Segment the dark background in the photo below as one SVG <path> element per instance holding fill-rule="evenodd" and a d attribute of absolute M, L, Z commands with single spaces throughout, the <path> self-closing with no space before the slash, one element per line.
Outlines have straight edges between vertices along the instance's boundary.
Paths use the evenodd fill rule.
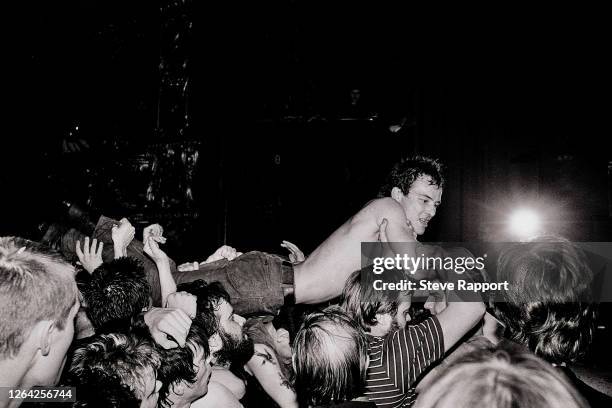
<path fill-rule="evenodd" d="M 8 14 L 10 51 L 5 54 L 5 110 L 1 173 L 3 214 L 0 233 L 40 238 L 47 223 L 60 218 L 66 207 L 61 202 L 77 203 L 92 213 L 131 218 L 140 227 L 151 221 L 165 224 L 169 237 L 168 252 L 179 261 L 203 258 L 224 242 L 243 250 L 279 251 L 282 238 L 294 242 L 307 253 L 375 195 L 382 178 L 397 159 L 417 152 L 441 158 L 449 167 L 443 203 L 423 240 L 453 241 L 506 240 L 504 222 L 513 209 L 526 205 L 540 211 L 547 229 L 578 241 L 610 241 L 612 208 L 609 137 L 609 47 L 598 10 L 554 9 L 526 9 L 422 10 L 417 7 L 346 2 L 278 1 L 211 4 L 201 2 L 89 1 L 31 2 Z M 350 107 L 350 90 L 361 90 L 360 108 Z M 387 129 L 404 118 L 405 126 L 396 134 Z M 78 143 L 80 151 L 66 150 L 66 143 Z"/>

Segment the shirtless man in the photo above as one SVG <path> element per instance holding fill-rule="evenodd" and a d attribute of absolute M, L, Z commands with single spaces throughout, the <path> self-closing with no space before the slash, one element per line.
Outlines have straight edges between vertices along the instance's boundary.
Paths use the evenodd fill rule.
<path fill-rule="evenodd" d="M 397 163 L 392 170 L 385 184 L 379 192 L 379 198 L 373 200 L 341 226 L 301 263 L 290 263 L 275 255 L 252 252 L 238 256 L 234 260 L 225 259 L 199 266 L 197 270 L 178 272 L 175 276 L 177 283 L 199 279 L 221 281 L 235 301 L 235 308 L 241 313 L 266 310 L 275 313 L 275 309 L 283 304 L 283 297 L 293 293 L 296 303 L 314 304 L 326 301 L 341 294 L 345 281 L 352 272 L 361 269 L 361 243 L 378 241 L 380 227 L 384 219 L 388 220 L 387 231 L 389 242 L 416 242 L 416 238 L 424 233 L 430 220 L 434 217 L 441 200 L 444 183 L 441 165 L 437 160 L 416 156 Z"/>
<path fill-rule="evenodd" d="M 242 254 L 230 247 L 221 247 L 203 263 L 195 262 L 184 264 L 177 270 L 176 265 L 170 259 L 170 270 L 177 284 L 203 279 L 209 282 L 219 281 L 228 292 L 236 313 L 243 314 L 258 312 L 276 313 L 287 297 L 293 297 L 296 303 L 316 304 L 329 300 L 341 294 L 345 282 L 351 273 L 361 268 L 361 242 L 377 242 L 383 218 L 387 220 L 386 230 L 389 242 L 416 242 L 416 238 L 424 233 L 430 220 L 434 217 L 441 200 L 444 183 L 441 164 L 436 160 L 420 156 L 399 161 L 393 168 L 379 194 L 379 198 L 372 200 L 341 226 L 301 263 L 297 248 L 287 242 L 282 243 L 292 254 L 289 262 L 280 256 L 256 251 Z M 142 261 L 152 290 L 153 305 L 158 306 L 162 304 L 161 285 L 155 265 L 144 253 L 144 243 L 134 240 L 127 246 L 126 253 Z M 113 227 L 122 223 L 101 216 L 94 230 L 94 238 L 108 244 L 112 243 L 111 234 Z M 111 258 L 112 254 L 105 248 L 104 259 Z M 63 244 L 74 252 L 74 243 Z M 403 253 L 394 247 L 394 253 Z"/>
<path fill-rule="evenodd" d="M 416 157 L 396 163 L 388 178 L 387 182 L 379 192 L 379 198 L 371 201 L 362 209 L 347 221 L 319 246 L 315 250 L 303 263 L 295 266 L 295 298 L 297 303 L 317 303 L 328 300 L 340 294 L 349 274 L 362 268 L 361 261 L 361 242 L 374 242 L 378 240 L 380 226 L 384 219 L 388 219 L 387 234 L 390 242 L 415 242 L 418 235 L 423 234 L 441 202 L 444 179 L 441 173 L 441 165 L 436 161 L 422 157 Z"/>

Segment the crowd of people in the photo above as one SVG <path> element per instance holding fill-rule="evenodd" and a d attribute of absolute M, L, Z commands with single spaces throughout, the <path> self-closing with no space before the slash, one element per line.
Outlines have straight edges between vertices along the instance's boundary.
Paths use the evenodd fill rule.
<path fill-rule="evenodd" d="M 503 252 L 497 262 L 497 279 L 508 281 L 511 289 L 492 299 L 452 291 L 432 292 L 420 308 L 415 307 L 419 295 L 413 291 L 381 291 L 373 289 L 370 265 L 362 265 L 361 242 L 379 242 L 384 251 L 408 251 L 395 243 L 411 243 L 409 251 L 443 251 L 418 242 L 440 205 L 445 184 L 442 165 L 437 160 L 415 155 L 396 164 L 378 195 L 306 257 L 293 243 L 283 242 L 289 256 L 255 252 L 243 253 L 224 245 L 203 261 L 188 262 L 178 265 L 161 249 L 166 240 L 161 225 L 149 225 L 138 238 L 130 220 L 101 217 L 89 231 L 86 222 L 66 227 L 60 237 L 45 236 L 40 242 L 18 237 L 0 237 L 0 407 L 38 406 L 115 407 L 361 407 L 612 407 L 612 398 L 581 379 L 571 367 L 587 353 L 593 339 L 597 305 L 585 300 L 595 278 L 581 250 L 562 237 L 541 236 Z M 39 387 L 67 387 L 75 391 L 70 402 L 39 401 L 29 392 Z M 429 271 L 393 271 L 399 277 L 455 282 L 460 275 L 444 269 Z M 463 274 L 460 279 L 487 280 L 487 274 Z"/>

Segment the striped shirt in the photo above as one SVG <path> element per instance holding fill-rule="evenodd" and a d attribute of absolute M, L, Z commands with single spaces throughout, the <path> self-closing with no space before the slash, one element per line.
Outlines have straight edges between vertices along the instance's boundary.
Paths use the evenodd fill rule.
<path fill-rule="evenodd" d="M 388 408 L 404 407 L 411 406 L 416 398 L 416 393 L 413 386 L 419 378 L 429 367 L 443 356 L 444 352 L 443 335 L 441 327 L 436 317 L 434 316 L 417 325 L 408 325 L 404 328 L 390 333 L 383 337 L 370 337 L 368 351 L 370 362 L 367 371 L 367 381 L 365 395 L 379 407 Z"/>

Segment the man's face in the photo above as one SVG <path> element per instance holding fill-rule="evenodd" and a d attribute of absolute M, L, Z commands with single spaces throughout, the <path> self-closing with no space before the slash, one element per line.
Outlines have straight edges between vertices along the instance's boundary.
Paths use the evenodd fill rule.
<path fill-rule="evenodd" d="M 430 291 L 427 299 L 424 305 L 425 309 L 429 310 L 431 315 L 436 315 L 442 312 L 448 306 L 446 292 L 443 290 L 437 290 L 433 291 Z"/>
<path fill-rule="evenodd" d="M 425 231 L 430 220 L 435 216 L 437 208 L 440 205 L 442 196 L 442 189 L 433 184 L 429 184 L 432 180 L 430 176 L 420 176 L 412 184 L 407 194 L 402 194 L 401 191 L 393 197 L 403 208 L 406 218 L 411 224 L 414 230 L 417 235 L 422 235 Z"/>
<path fill-rule="evenodd" d="M 397 328 L 405 328 L 406 324 L 412 319 L 409 314 L 409 310 L 411 305 L 411 296 L 407 294 L 402 293 L 399 297 L 399 303 L 397 311 L 395 318 L 395 324 Z"/>
<path fill-rule="evenodd" d="M 197 400 L 207 394 L 208 390 L 208 386 L 212 372 L 212 368 L 211 364 L 212 356 L 204 359 L 204 349 L 200 346 L 195 346 L 196 350 L 191 350 L 194 352 L 193 365 L 196 372 L 196 378 L 193 384 L 186 383 L 186 389 L 183 396 L 188 396 L 189 402 Z"/>
<path fill-rule="evenodd" d="M 214 356 L 217 364 L 224 364 L 233 361 L 246 363 L 252 356 L 254 352 L 252 340 L 247 337 L 243 332 L 242 328 L 246 319 L 238 315 L 233 313 L 233 306 L 224 300 L 221 300 L 215 314 L 219 323 L 219 335 L 222 341 L 222 346 L 221 350 L 217 351 Z"/>
<path fill-rule="evenodd" d="M 394 316 L 389 313 L 385 314 L 376 314 L 377 324 L 374 326 L 370 327 L 370 333 L 374 336 L 384 336 L 389 333 L 406 327 L 407 322 L 411 320 L 409 313 L 409 311 L 411 304 L 411 296 L 406 294 L 401 294 L 398 300 L 399 304 Z"/>

